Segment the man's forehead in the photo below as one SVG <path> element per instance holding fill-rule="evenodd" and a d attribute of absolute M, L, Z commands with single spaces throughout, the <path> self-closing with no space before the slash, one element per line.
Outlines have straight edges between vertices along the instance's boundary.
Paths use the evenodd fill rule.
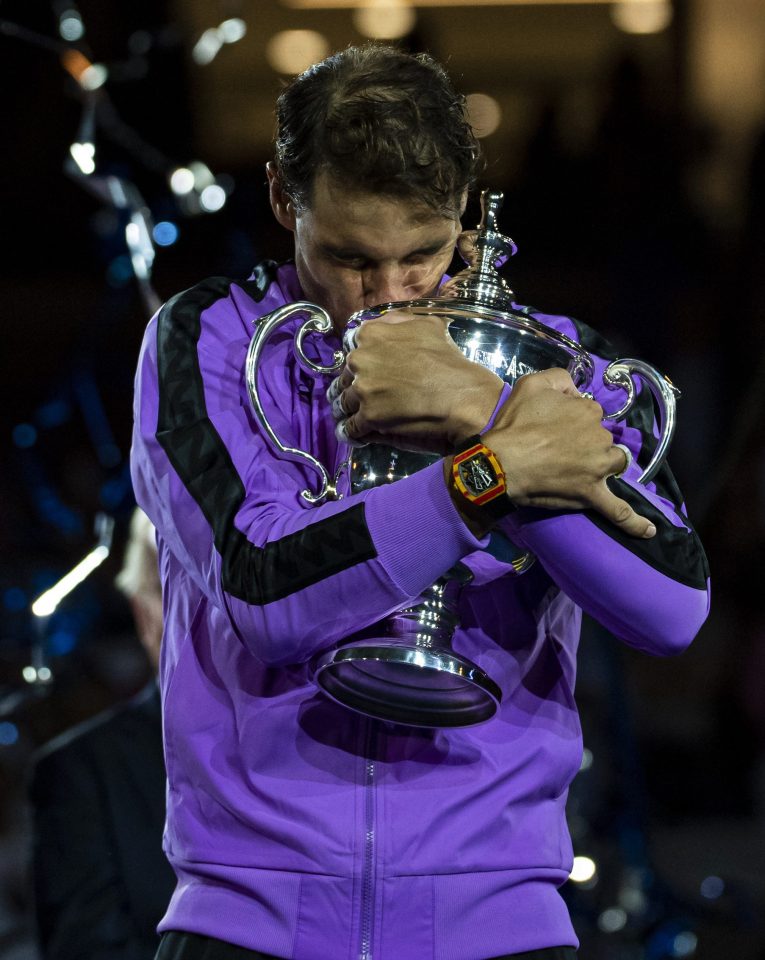
<path fill-rule="evenodd" d="M 438 222 L 447 229 L 458 217 L 445 212 L 441 213 L 413 195 L 403 195 L 392 190 L 365 188 L 357 184 L 350 185 L 336 176 L 325 167 L 316 174 L 307 207 L 316 216 L 324 217 L 331 211 L 343 210 L 343 217 L 352 222 L 364 222 L 372 211 L 390 218 L 394 218 L 415 228 L 421 225 L 432 229 Z M 462 204 L 454 203 L 455 212 Z"/>

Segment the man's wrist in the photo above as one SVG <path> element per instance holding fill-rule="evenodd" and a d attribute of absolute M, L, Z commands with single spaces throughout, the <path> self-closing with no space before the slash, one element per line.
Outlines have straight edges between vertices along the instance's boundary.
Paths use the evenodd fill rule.
<path fill-rule="evenodd" d="M 496 522 L 516 509 L 507 493 L 504 470 L 497 455 L 483 440 L 479 435 L 474 435 L 459 443 L 453 456 L 449 459 L 447 481 L 451 498 L 464 518 L 471 520 L 472 528 L 487 530 Z"/>
<path fill-rule="evenodd" d="M 500 378 L 487 369 L 474 364 L 480 377 L 468 390 L 456 393 L 454 409 L 452 413 L 449 432 L 451 443 L 456 446 L 463 438 L 485 432 L 492 427 L 500 410 L 509 394 L 509 390 Z"/>

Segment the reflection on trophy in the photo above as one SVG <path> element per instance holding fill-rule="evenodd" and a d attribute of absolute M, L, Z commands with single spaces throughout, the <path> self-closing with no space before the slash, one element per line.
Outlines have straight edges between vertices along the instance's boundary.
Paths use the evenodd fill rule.
<path fill-rule="evenodd" d="M 456 727 L 480 723 L 494 716 L 503 693 L 486 671 L 453 649 L 452 638 L 457 627 L 459 594 L 472 575 L 464 565 L 456 564 L 412 604 L 372 628 L 319 656 L 313 665 L 316 684 L 334 700 L 354 710 L 376 718 L 423 727 Z M 497 272 L 497 262 L 516 252 L 514 242 L 497 231 L 496 220 L 503 194 L 484 190 L 482 197 L 483 218 L 476 233 L 464 235 L 459 250 L 469 267 L 445 283 L 433 298 L 383 304 L 357 312 L 348 321 L 345 343 L 352 343 L 353 331 L 370 318 L 403 309 L 414 315 L 436 315 L 446 322 L 450 336 L 466 357 L 490 369 L 511 386 L 525 374 L 555 367 L 567 369 L 579 391 L 588 392 L 595 372 L 592 358 L 578 343 L 526 315 L 513 305 L 513 293 Z M 307 316 L 295 335 L 294 352 L 300 365 L 314 376 L 334 377 L 343 367 L 345 354 L 337 350 L 332 365 L 322 366 L 309 359 L 303 346 L 306 335 L 331 333 L 332 321 L 324 309 L 304 301 L 280 308 L 260 320 L 247 354 L 246 379 L 253 409 L 264 430 L 284 457 L 309 465 L 318 473 L 320 489 L 301 493 L 310 504 L 341 497 L 341 475 L 345 492 L 356 493 L 403 478 L 438 460 L 438 455 L 406 451 L 376 443 L 351 450 L 346 465 L 334 476 L 308 452 L 283 445 L 270 424 L 259 395 L 257 374 L 264 344 L 278 326 L 300 314 Z M 660 432 L 656 447 L 638 482 L 649 483 L 664 461 L 674 430 L 677 389 L 653 367 L 636 359 L 612 361 L 602 376 L 607 388 L 625 390 L 624 405 L 604 419 L 619 420 L 626 416 L 636 399 L 635 374 L 648 386 L 656 402 Z M 534 563 L 534 557 L 519 550 L 511 565 L 520 576 Z"/>

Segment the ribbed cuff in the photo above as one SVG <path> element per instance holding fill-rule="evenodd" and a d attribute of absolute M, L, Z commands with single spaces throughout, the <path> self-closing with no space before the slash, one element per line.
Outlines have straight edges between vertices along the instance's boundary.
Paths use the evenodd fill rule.
<path fill-rule="evenodd" d="M 391 579 L 409 596 L 417 596 L 463 557 L 485 545 L 489 539 L 478 540 L 467 528 L 452 501 L 443 477 L 443 462 L 438 461 L 410 476 L 370 491 L 366 499 L 366 521 L 379 557 Z"/>

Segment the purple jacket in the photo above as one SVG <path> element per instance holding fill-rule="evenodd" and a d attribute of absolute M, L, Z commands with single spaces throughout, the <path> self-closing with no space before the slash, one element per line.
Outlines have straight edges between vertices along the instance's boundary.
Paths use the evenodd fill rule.
<path fill-rule="evenodd" d="M 678 653 L 693 639 L 708 610 L 706 559 L 681 510 L 679 493 L 666 467 L 647 489 L 634 485 L 634 465 L 618 489 L 656 522 L 659 532 L 652 541 L 633 541 L 588 514 L 522 510 L 501 522 L 506 534 L 540 561 L 520 576 L 465 528 L 445 489 L 440 462 L 390 485 L 312 508 L 299 493 L 317 484 L 313 471 L 278 457 L 251 413 L 243 374 L 246 351 L 258 317 L 302 297 L 293 265 L 265 264 L 245 283 L 211 279 L 171 299 L 148 326 L 138 369 L 132 462 L 136 497 L 158 529 L 166 627 L 161 662 L 168 797 L 165 848 L 179 882 L 160 929 L 196 932 L 294 960 L 471 960 L 577 941 L 558 889 L 571 871 L 572 850 L 565 819 L 566 791 L 581 762 L 581 732 L 573 693 L 581 607 L 626 642 L 655 655 Z M 475 579 L 462 595 L 455 649 L 480 664 L 504 689 L 502 706 L 493 720 L 473 728 L 415 731 L 369 720 L 329 701 L 310 681 L 310 658 L 412 601 L 459 559 L 471 568 Z M 342 460 L 323 382 L 300 370 L 292 354 L 292 329 L 283 329 L 268 341 L 260 382 L 270 420 L 283 444 L 309 450 L 332 471 Z M 647 403 L 612 431 L 636 453 L 653 441 Z M 595 334 L 564 317 L 534 316 L 591 348 Z M 596 397 L 606 409 L 616 410 L 621 396 L 596 387 Z M 333 344 L 319 345 L 328 362 Z"/>

